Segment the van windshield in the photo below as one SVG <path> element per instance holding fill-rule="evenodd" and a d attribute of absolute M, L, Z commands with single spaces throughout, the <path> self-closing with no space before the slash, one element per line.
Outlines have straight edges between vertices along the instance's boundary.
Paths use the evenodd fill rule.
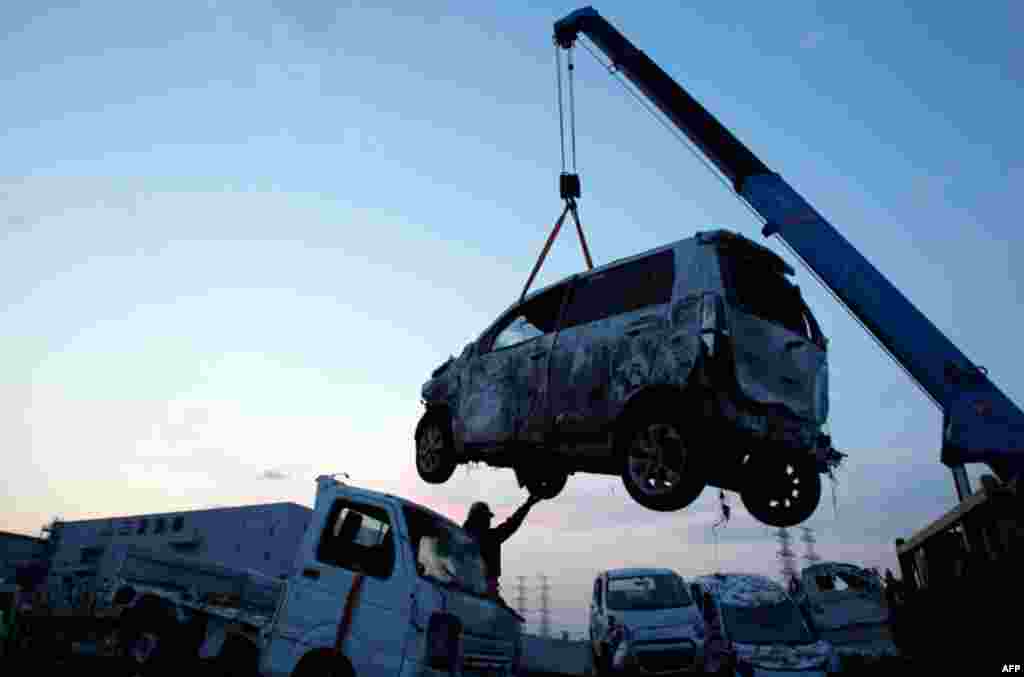
<path fill-rule="evenodd" d="M 611 578 L 608 582 L 607 607 L 611 610 L 621 611 L 636 610 L 651 610 L 684 607 L 693 603 L 680 577 L 667 574 L 650 575 Z"/>
<path fill-rule="evenodd" d="M 787 280 L 783 273 L 761 257 L 746 256 L 741 248 L 719 248 L 723 280 L 731 301 L 745 312 L 786 328 L 790 331 L 820 344 L 815 325 L 797 287 Z"/>
<path fill-rule="evenodd" d="M 726 629 L 733 642 L 745 644 L 802 644 L 813 643 L 814 639 L 806 625 L 798 607 L 789 599 L 777 603 L 750 605 L 722 605 L 722 614 Z"/>

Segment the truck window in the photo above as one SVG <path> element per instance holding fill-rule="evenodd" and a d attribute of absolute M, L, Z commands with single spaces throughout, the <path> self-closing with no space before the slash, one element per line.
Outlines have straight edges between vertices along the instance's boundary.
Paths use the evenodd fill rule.
<path fill-rule="evenodd" d="M 589 275 L 578 280 L 574 288 L 564 324 L 566 328 L 586 324 L 651 306 L 668 303 L 671 299 L 674 277 L 674 255 L 672 250 L 666 250 L 601 272 Z"/>
<path fill-rule="evenodd" d="M 392 537 L 391 521 L 386 510 L 377 506 L 357 504 L 340 498 L 333 504 L 317 550 L 317 559 L 325 564 L 363 573 L 377 578 L 386 579 L 391 576 L 395 560 L 394 541 Z"/>
<path fill-rule="evenodd" d="M 426 511 L 404 506 L 404 511 L 409 531 L 409 540 L 419 576 L 449 584 L 476 595 L 485 595 L 487 591 L 485 567 L 478 544 L 462 529 L 453 523 L 433 515 Z"/>

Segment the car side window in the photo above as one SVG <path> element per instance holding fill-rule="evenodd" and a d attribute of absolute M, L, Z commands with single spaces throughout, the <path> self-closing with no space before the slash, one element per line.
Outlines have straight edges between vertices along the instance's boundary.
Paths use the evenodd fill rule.
<path fill-rule="evenodd" d="M 674 279 L 674 254 L 671 249 L 580 278 L 574 288 L 564 324 L 565 328 L 586 324 L 647 307 L 671 302 Z"/>
<path fill-rule="evenodd" d="M 532 298 L 506 315 L 503 321 L 496 326 L 491 334 L 493 339 L 488 346 L 485 340 L 482 352 L 492 352 L 519 345 L 549 333 L 553 333 L 558 327 L 558 322 L 567 285 L 561 284 Z"/>
<path fill-rule="evenodd" d="M 377 506 L 357 504 L 340 498 L 332 506 L 317 549 L 317 560 L 328 565 L 346 569 L 382 579 L 390 578 L 394 567 L 395 551 L 390 517 L 385 509 Z"/>

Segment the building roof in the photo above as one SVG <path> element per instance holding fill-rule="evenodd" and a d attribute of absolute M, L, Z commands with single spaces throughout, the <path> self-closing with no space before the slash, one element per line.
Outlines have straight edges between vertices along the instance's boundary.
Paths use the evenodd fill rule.
<path fill-rule="evenodd" d="M 311 513 L 312 509 L 307 506 L 292 502 L 274 502 L 276 503 L 256 504 L 233 506 L 221 506 L 209 508 L 173 510 L 152 513 L 89 518 L 73 520 L 59 520 L 60 524 L 77 524 L 93 522 L 104 522 L 122 520 L 148 519 L 162 517 L 168 517 L 180 515 L 193 515 L 203 513 L 209 513 L 266 508 L 271 508 L 281 506 L 291 506 Z"/>

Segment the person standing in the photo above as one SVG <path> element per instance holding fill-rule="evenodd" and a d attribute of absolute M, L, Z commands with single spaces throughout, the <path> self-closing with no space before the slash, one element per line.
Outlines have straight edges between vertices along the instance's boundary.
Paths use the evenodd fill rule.
<path fill-rule="evenodd" d="M 526 502 L 515 511 L 507 520 L 495 527 L 490 526 L 494 513 L 486 502 L 479 501 L 472 504 L 463 527 L 479 544 L 484 562 L 489 594 L 497 596 L 500 588 L 499 581 L 501 574 L 501 545 L 517 532 L 532 507 L 542 500 L 531 494 Z"/>

